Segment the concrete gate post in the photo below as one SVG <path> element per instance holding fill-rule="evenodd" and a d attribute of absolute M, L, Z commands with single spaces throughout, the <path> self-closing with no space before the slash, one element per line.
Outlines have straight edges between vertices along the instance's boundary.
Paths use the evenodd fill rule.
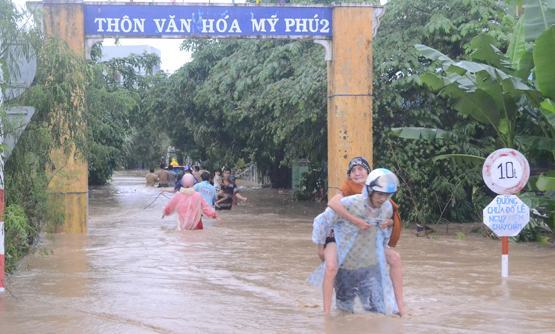
<path fill-rule="evenodd" d="M 374 7 L 355 6 L 339 6 L 333 8 L 333 40 L 332 44 L 333 58 L 328 68 L 328 105 L 327 109 L 328 143 L 328 197 L 335 195 L 346 177 L 346 171 L 349 160 L 355 156 L 365 156 L 372 167 L 373 144 L 372 139 L 372 80 L 373 76 L 372 59 L 372 47 Z"/>
<path fill-rule="evenodd" d="M 88 201 L 88 167 L 86 161 L 76 158 L 75 152 L 69 154 L 56 150 L 51 155 L 54 169 L 52 173 L 53 177 L 49 186 L 50 200 L 62 206 L 61 211 L 64 215 L 63 225 L 58 230 L 63 232 L 86 233 L 87 229 Z M 45 32 L 48 36 L 56 37 L 66 42 L 75 53 L 84 59 L 85 34 L 84 29 L 84 13 L 82 0 L 66 1 L 44 0 L 44 15 L 43 20 Z M 85 123 L 82 130 L 85 131 Z"/>

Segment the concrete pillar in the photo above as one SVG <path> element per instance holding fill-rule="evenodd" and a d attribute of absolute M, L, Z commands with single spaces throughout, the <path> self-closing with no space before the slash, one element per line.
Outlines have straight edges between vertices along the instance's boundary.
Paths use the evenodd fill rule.
<path fill-rule="evenodd" d="M 51 203 L 59 204 L 64 217 L 63 224 L 56 230 L 62 232 L 86 233 L 87 229 L 88 199 L 88 167 L 86 161 L 76 158 L 75 151 L 67 154 L 59 150 L 50 153 L 53 162 L 52 179 L 49 186 L 50 197 Z M 82 0 L 66 1 L 48 0 L 43 2 L 44 10 L 43 22 L 46 35 L 58 38 L 66 42 L 75 53 L 84 59 L 85 36 L 84 31 L 84 13 Z M 85 131 L 85 124 L 82 129 Z"/>
<path fill-rule="evenodd" d="M 346 171 L 349 160 L 355 156 L 365 156 L 372 167 L 372 80 L 373 76 L 372 59 L 372 45 L 374 8 L 361 6 L 342 7 L 333 8 L 333 59 L 328 68 L 328 107 L 327 111 L 328 127 L 328 193 L 329 199 L 337 193 L 338 189 L 346 178 Z"/>

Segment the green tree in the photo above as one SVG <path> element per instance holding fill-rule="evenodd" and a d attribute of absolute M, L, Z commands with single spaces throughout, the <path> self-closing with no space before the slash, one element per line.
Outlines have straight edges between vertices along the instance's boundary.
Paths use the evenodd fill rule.
<path fill-rule="evenodd" d="M 554 175 L 555 155 L 555 108 L 551 98 L 555 98 L 555 68 L 551 60 L 554 51 L 555 29 L 546 24 L 543 31 L 535 43 L 528 50 L 524 47 L 516 47 L 524 38 L 514 35 L 506 55 L 500 51 L 491 37 L 482 34 L 474 38 L 471 43 L 472 52 L 466 57 L 470 60 L 455 61 L 435 49 L 422 45 L 415 46 L 423 56 L 433 61 L 431 71 L 421 75 L 423 82 L 431 89 L 450 99 L 457 111 L 479 123 L 484 124 L 495 131 L 496 147 L 511 147 L 519 149 L 527 156 L 531 166 L 533 178 L 528 188 L 529 192 L 520 195 L 526 202 L 538 211 L 550 214 L 552 227 L 554 221 L 555 203 L 552 196 L 555 189 Z M 550 230 L 536 215 L 520 236 L 521 239 L 536 239 L 540 230 Z M 520 25 L 521 19 L 512 34 L 524 36 L 525 29 Z M 550 18 L 543 15 L 544 21 L 548 22 Z"/>
<path fill-rule="evenodd" d="M 210 161 L 215 166 L 234 166 L 239 159 L 256 163 L 263 172 L 268 172 L 276 184 L 287 185 L 286 170 L 282 167 L 290 165 L 291 160 L 305 157 L 317 162 L 325 159 L 325 146 L 321 146 L 321 138 L 325 135 L 325 105 L 326 70 L 321 47 L 309 42 L 211 40 L 196 42 L 186 42 L 185 47 L 193 51 L 193 61 L 187 64 L 170 78 L 164 113 L 167 117 L 165 123 L 175 146 L 188 153 L 194 159 Z"/>
<path fill-rule="evenodd" d="M 154 69 L 159 66 L 160 60 L 157 55 L 145 53 L 141 55 L 132 54 L 126 57 L 114 58 L 107 61 L 100 61 L 102 54 L 101 45 L 97 44 L 92 51 L 92 60 L 89 64 L 90 68 L 90 73 L 87 91 L 87 101 L 89 184 L 105 184 L 110 178 L 114 170 L 119 166 L 131 168 L 140 167 L 152 167 L 159 161 L 161 154 L 164 134 L 156 124 L 154 115 L 149 113 L 150 109 L 143 106 L 149 102 L 148 96 L 154 93 L 156 86 L 164 83 L 166 76 L 162 73 L 154 74 Z"/>
<path fill-rule="evenodd" d="M 53 201 L 48 201 L 47 188 L 52 176 L 50 153 L 60 149 L 69 151 L 77 147 L 80 152 L 85 152 L 85 135 L 77 129 L 83 129 L 85 74 L 85 64 L 79 57 L 72 53 L 65 44 L 54 39 L 38 40 L 43 43 L 34 51 L 37 55 L 37 71 L 33 85 L 13 104 L 34 106 L 36 110 L 32 120 L 22 135 L 5 166 L 6 203 L 12 214 L 8 217 L 6 229 L 10 231 L 7 250 L 11 252 L 7 257 L 11 269 L 19 256 L 23 255 L 32 243 L 46 222 L 57 223 L 63 215 Z M 82 154 L 77 158 L 83 158 Z"/>
<path fill-rule="evenodd" d="M 478 177 L 465 172 L 465 168 L 446 160 L 433 162 L 432 157 L 448 153 L 464 153 L 482 156 L 494 145 L 494 133 L 483 125 L 469 122 L 452 108 L 449 102 L 428 91 L 420 82 L 419 75 L 427 70 L 428 63 L 412 46 L 419 43 L 434 47 L 455 60 L 470 52 L 471 39 L 478 34 L 484 32 L 495 40 L 497 48 L 506 49 L 509 42 L 509 35 L 515 20 L 505 13 L 506 8 L 497 1 L 489 0 L 408 1 L 392 0 L 386 4 L 386 10 L 374 43 L 374 167 L 392 167 L 402 180 L 401 191 L 395 196 L 401 203 L 401 209 L 406 220 L 424 223 L 432 223 L 445 219 L 458 222 L 476 219 L 477 208 L 481 207 L 485 201 L 484 193 Z M 410 140 L 397 137 L 398 132 L 389 129 L 408 126 L 443 129 L 440 140 L 431 141 L 426 136 L 418 140 Z"/>
<path fill-rule="evenodd" d="M 0 0 L 0 114 L 1 134 L 3 138 L 7 135 L 8 127 L 4 99 L 6 95 L 9 84 L 12 78 L 17 76 L 19 69 L 17 65 L 17 60 L 22 57 L 28 55 L 31 45 L 28 39 L 28 32 L 20 28 L 17 23 L 21 19 L 23 14 L 16 9 L 11 1 Z M 4 166 L 4 162 L 2 162 L 2 170 L 3 174 L 2 185 L 7 191 L 8 196 L 4 215 L 5 240 L 6 270 L 9 272 L 13 270 L 18 259 L 25 254 L 28 249 L 30 244 L 30 239 L 37 233 L 32 233 L 32 226 L 29 222 L 28 216 L 33 213 L 30 209 L 26 211 L 17 203 L 26 203 L 23 200 L 15 198 L 11 195 L 10 190 L 14 190 L 11 184 L 12 173 L 9 166 Z"/>
<path fill-rule="evenodd" d="M 17 76 L 20 70 L 18 67 L 18 59 L 31 56 L 33 43 L 36 37 L 36 32 L 21 24 L 24 19 L 26 14 L 17 10 L 11 1 L 7 0 L 0 0 L 0 89 L 3 94 L 6 94 L 6 89 L 12 78 Z"/>

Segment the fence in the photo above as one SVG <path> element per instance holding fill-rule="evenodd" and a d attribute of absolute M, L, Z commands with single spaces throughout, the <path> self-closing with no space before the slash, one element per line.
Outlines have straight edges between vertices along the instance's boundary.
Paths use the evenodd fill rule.
<path fill-rule="evenodd" d="M 260 174 L 255 163 L 250 164 L 242 170 L 235 173 L 236 177 L 242 180 L 248 181 L 262 186 L 267 185 L 271 183 L 269 176 Z"/>

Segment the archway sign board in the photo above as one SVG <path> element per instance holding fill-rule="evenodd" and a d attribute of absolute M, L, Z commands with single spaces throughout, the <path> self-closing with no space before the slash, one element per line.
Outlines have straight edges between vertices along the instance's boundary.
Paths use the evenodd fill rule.
<path fill-rule="evenodd" d="M 328 196 L 334 195 L 345 179 L 345 172 L 349 159 L 355 156 L 365 156 L 372 165 L 372 39 L 378 27 L 379 19 L 384 11 L 383 7 L 360 4 L 343 4 L 335 6 L 259 5 L 148 3 L 84 2 L 80 0 L 45 0 L 42 4 L 44 11 L 43 21 L 46 34 L 62 39 L 77 53 L 85 57 L 89 46 L 102 38 L 260 38 L 311 39 L 324 47 L 327 66 L 327 96 Z M 75 159 L 54 157 L 62 161 L 59 165 L 68 170 L 63 173 L 55 173 L 50 192 L 64 199 L 65 205 L 65 231 L 86 233 L 87 193 L 87 163 L 74 163 Z M 313 145 L 322 145 L 323 139 Z"/>
<path fill-rule="evenodd" d="M 204 38 L 256 38 L 263 37 L 292 39 L 297 38 L 313 38 L 330 39 L 332 34 L 331 24 L 332 18 L 332 7 L 284 7 L 197 5 L 145 5 L 127 4 L 125 5 L 85 5 L 85 32 L 86 36 L 94 37 L 99 36 L 106 37 L 113 36 L 171 38 L 185 38 L 189 37 Z"/>

